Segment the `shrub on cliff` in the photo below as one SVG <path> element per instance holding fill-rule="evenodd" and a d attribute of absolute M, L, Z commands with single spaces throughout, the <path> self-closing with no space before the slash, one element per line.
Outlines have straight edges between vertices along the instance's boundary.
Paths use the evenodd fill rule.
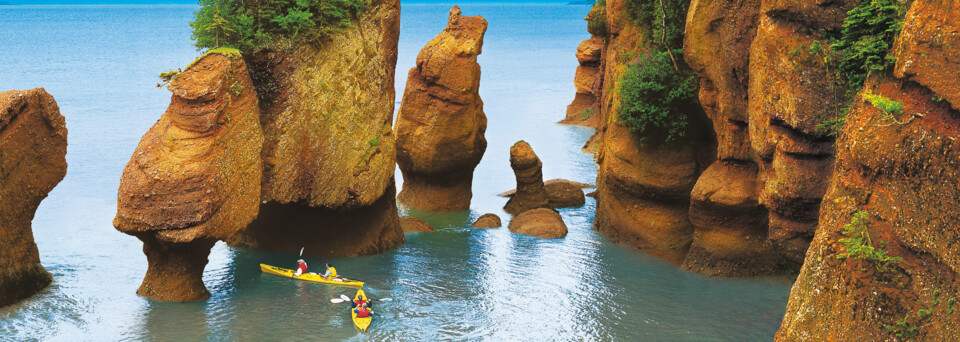
<path fill-rule="evenodd" d="M 863 0 L 860 5 L 848 11 L 847 16 L 844 21 L 840 40 L 832 47 L 836 50 L 841 51 L 842 61 L 839 67 L 851 88 L 851 92 L 857 92 L 862 86 L 869 73 L 884 70 L 893 65 L 896 59 L 888 54 L 892 46 L 894 40 L 900 32 L 905 11 L 899 0 Z"/>
<path fill-rule="evenodd" d="M 237 48 L 245 53 L 280 44 L 320 38 L 343 27 L 349 27 L 353 18 L 370 6 L 370 0 L 200 0 L 200 8 L 195 14 L 195 20 L 190 24 L 193 28 L 192 37 L 196 42 L 195 46 L 201 49 L 209 49 L 225 46 Z"/>
<path fill-rule="evenodd" d="M 681 109 L 684 105 L 696 101 L 698 81 L 694 73 L 688 69 L 677 70 L 667 51 L 643 51 L 637 59 L 630 63 L 620 79 L 619 87 L 620 105 L 618 112 L 618 119 L 632 131 L 639 133 L 642 141 L 648 138 L 668 142 L 684 137 L 688 119 Z"/>

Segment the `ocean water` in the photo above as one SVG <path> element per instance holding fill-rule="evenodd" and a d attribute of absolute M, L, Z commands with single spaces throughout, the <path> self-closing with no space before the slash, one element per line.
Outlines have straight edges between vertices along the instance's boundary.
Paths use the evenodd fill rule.
<path fill-rule="evenodd" d="M 510 233 L 506 228 L 483 230 L 469 229 L 470 220 L 489 211 L 510 219 L 501 209 L 506 200 L 495 195 L 515 186 L 508 160 L 510 144 L 522 139 L 530 143 L 543 161 L 545 177 L 594 183 L 597 165 L 579 149 L 593 130 L 557 124 L 574 95 L 575 48 L 587 36 L 583 19 L 588 6 L 529 4 L 469 4 L 461 6 L 465 15 L 482 15 L 490 22 L 479 61 L 482 68 L 481 94 L 488 119 L 488 150 L 475 173 L 472 209 L 466 212 L 438 214 L 400 208 L 405 213 L 423 218 L 440 230 L 434 233 L 408 234 L 406 244 L 380 255 L 333 259 L 306 259 L 316 269 L 324 262 L 334 262 L 342 274 L 367 281 L 367 291 L 373 298 L 392 298 L 375 306 L 378 315 L 367 333 L 361 335 L 353 327 L 345 304 L 331 304 L 329 299 L 355 290 L 301 282 L 260 273 L 258 263 L 291 266 L 296 255 L 231 248 L 219 242 L 213 249 L 203 279 L 213 297 L 201 303 L 156 303 L 135 295 L 147 265 L 139 241 L 112 228 L 120 174 L 144 131 L 158 119 L 170 101 L 169 91 L 155 86 L 160 72 L 186 65 L 198 55 L 189 38 L 193 6 L 0 6 L 0 90 L 44 87 L 56 98 L 69 127 L 68 175 L 40 206 L 32 226 L 44 266 L 54 275 L 55 283 L 32 298 L 0 310 L 0 340 L 102 341 L 115 340 L 185 341 L 261 340 L 380 340 L 717 341 L 771 341 L 783 315 L 790 285 L 786 278 L 718 279 L 686 272 L 666 262 L 612 242 L 591 229 L 595 204 L 591 197 L 583 207 L 560 210 L 571 231 L 565 239 L 543 240 Z M 405 4 L 403 8 L 396 87 L 400 101 L 406 75 L 421 47 L 444 28 L 450 4 Z"/>

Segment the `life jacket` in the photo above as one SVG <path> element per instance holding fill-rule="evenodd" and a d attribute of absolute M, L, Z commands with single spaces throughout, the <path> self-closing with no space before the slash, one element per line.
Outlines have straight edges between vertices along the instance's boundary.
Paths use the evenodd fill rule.
<path fill-rule="evenodd" d="M 370 313 L 369 309 L 365 309 L 359 308 L 360 309 L 356 309 L 358 319 L 359 318 L 369 317 Z"/>
<path fill-rule="evenodd" d="M 299 271 L 300 269 L 300 274 L 305 274 L 307 271 L 307 265 L 305 264 L 299 264 L 297 268 Z"/>
<path fill-rule="evenodd" d="M 329 277 L 332 278 L 336 278 L 337 276 L 337 272 L 335 268 L 333 267 L 329 267 L 328 270 L 330 273 Z"/>
<path fill-rule="evenodd" d="M 365 303 L 370 303 L 366 300 L 364 299 L 358 299 L 354 302 L 356 303 L 356 307 L 360 307 Z"/>

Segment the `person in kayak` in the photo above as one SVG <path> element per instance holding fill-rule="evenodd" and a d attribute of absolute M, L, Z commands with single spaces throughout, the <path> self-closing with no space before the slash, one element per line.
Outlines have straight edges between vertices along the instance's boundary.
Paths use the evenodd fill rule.
<path fill-rule="evenodd" d="M 326 272 L 323 276 L 329 280 L 337 277 L 337 272 L 335 268 L 331 265 L 330 264 L 326 264 L 326 268 L 327 268 Z"/>
<path fill-rule="evenodd" d="M 368 300 L 365 298 L 359 298 L 354 301 L 354 303 L 353 307 L 356 308 L 364 307 L 368 307 L 372 308 L 372 303 Z"/>
<path fill-rule="evenodd" d="M 357 312 L 357 318 L 361 318 L 368 317 L 374 314 L 374 311 L 368 307 L 366 303 L 364 303 L 361 307 L 353 309 L 356 314 Z"/>
<path fill-rule="evenodd" d="M 298 264 L 295 270 L 293 275 L 295 276 L 299 276 L 307 272 L 307 265 L 303 259 L 299 259 L 297 262 Z"/>

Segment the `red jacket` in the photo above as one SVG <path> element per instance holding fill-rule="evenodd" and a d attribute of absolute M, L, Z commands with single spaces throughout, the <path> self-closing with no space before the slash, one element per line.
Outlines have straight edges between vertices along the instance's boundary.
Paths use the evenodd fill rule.
<path fill-rule="evenodd" d="M 369 317 L 370 311 L 369 309 L 364 309 L 360 308 L 362 309 L 357 309 L 353 310 L 357 313 L 357 317 L 360 318 Z"/>
<path fill-rule="evenodd" d="M 305 274 L 307 270 L 307 268 L 306 264 L 299 264 L 297 268 L 299 270 L 301 274 Z"/>

